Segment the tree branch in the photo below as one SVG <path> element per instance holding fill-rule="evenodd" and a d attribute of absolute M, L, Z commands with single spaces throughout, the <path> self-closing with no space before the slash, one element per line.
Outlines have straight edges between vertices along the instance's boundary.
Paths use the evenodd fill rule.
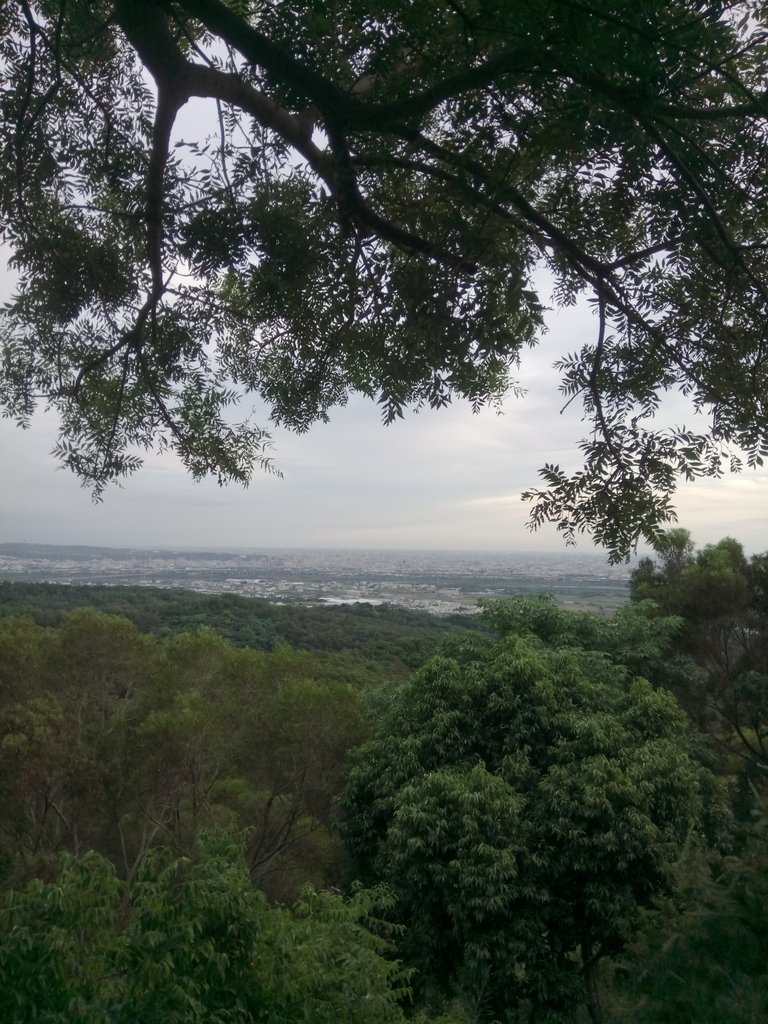
<path fill-rule="evenodd" d="M 606 299 L 604 283 L 601 278 L 598 282 L 598 307 L 599 325 L 598 336 L 588 382 L 589 391 L 603 438 L 610 453 L 617 464 L 621 461 L 621 455 L 614 442 L 606 420 L 603 408 L 598 379 L 603 358 L 606 336 Z"/>
<path fill-rule="evenodd" d="M 182 0 L 181 7 L 200 20 L 209 31 L 218 35 L 250 62 L 266 70 L 273 80 L 284 84 L 301 93 L 328 118 L 337 122 L 343 120 L 348 129 L 370 129 L 380 132 L 396 128 L 401 121 L 412 123 L 421 119 L 447 99 L 489 84 L 505 72 L 530 70 L 531 43 L 517 49 L 503 51 L 482 64 L 451 76 L 422 91 L 389 103 L 369 103 L 333 84 L 320 74 L 309 68 L 250 25 L 230 7 L 218 0 Z M 540 53 L 534 66 L 541 69 Z"/>

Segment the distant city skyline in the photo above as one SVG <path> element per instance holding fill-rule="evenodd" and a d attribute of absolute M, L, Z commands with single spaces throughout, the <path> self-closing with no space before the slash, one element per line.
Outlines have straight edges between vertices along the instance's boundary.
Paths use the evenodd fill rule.
<path fill-rule="evenodd" d="M 576 557 L 536 552 L 521 553 L 390 551 L 315 549 L 262 549 L 253 553 L 109 549 L 104 547 L 7 544 L 0 542 L 0 580 L 36 584 L 55 583 L 78 587 L 100 585 L 178 588 L 199 594 L 230 594 L 287 604 L 338 605 L 359 603 L 388 604 L 440 614 L 476 610 L 478 601 L 524 594 L 552 593 L 559 605 L 607 614 L 619 608 L 628 598 L 629 566 L 607 564 L 592 552 Z M 105 595 L 93 596 L 98 605 Z"/>

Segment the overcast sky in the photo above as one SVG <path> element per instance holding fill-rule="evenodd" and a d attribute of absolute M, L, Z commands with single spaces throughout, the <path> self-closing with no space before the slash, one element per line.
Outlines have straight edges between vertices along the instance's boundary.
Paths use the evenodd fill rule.
<path fill-rule="evenodd" d="M 214 482 L 193 483 L 173 455 L 149 456 L 143 469 L 96 506 L 69 471 L 58 469 L 50 453 L 57 436 L 53 417 L 38 415 L 31 430 L 21 431 L 8 421 L 0 422 L 1 464 L 0 541 L 145 546 L 244 547 L 351 547 L 514 550 L 559 550 L 563 544 L 553 528 L 532 535 L 526 528 L 527 507 L 519 498 L 521 491 L 537 482 L 537 470 L 547 460 L 575 467 L 575 444 L 584 432 L 576 402 L 563 415 L 552 363 L 562 352 L 576 348 L 595 325 L 589 310 L 571 310 L 551 319 L 551 329 L 538 350 L 527 353 L 519 378 L 529 393 L 523 400 L 509 400 L 501 417 L 488 409 L 475 417 L 463 403 L 439 412 L 424 411 L 384 428 L 375 404 L 358 399 L 303 437 L 276 430 L 274 456 L 284 478 L 258 474 L 249 488 L 218 488 Z M 768 502 L 768 472 L 750 473 L 717 481 L 700 481 L 679 491 L 680 523 L 690 529 L 699 545 L 729 534 L 739 538 L 750 552 L 768 549 L 765 531 Z M 11 278 L 6 274 L 0 288 L 8 295 Z M 267 424 L 267 411 L 257 412 L 256 422 Z M 592 547 L 586 537 L 578 547 L 583 551 Z"/>

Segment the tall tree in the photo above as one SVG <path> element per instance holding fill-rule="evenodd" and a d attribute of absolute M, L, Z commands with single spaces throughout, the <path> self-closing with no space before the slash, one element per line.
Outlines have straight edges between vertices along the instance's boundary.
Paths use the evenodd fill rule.
<path fill-rule="evenodd" d="M 765 135 L 768 14 L 764 4 L 694 0 L 528 0 L 508 5 L 486 0 L 343 0 L 339 4 L 208 0 L 9 0 L 0 10 L 0 107 L 5 128 L 0 177 L 2 238 L 12 249 L 22 283 L 3 321 L 5 352 L 0 387 L 4 407 L 23 424 L 39 399 L 59 410 L 64 425 L 57 455 L 97 491 L 139 466 L 134 446 L 173 446 L 193 474 L 246 481 L 255 464 L 271 468 L 266 431 L 247 422 L 234 427 L 226 412 L 243 390 L 268 401 L 273 421 L 302 431 L 355 391 L 377 398 L 387 422 L 414 405 L 442 406 L 457 394 L 477 405 L 502 400 L 523 349 L 542 334 L 543 303 L 531 279 L 536 267 L 548 269 L 559 306 L 586 294 L 596 309 L 595 331 L 559 359 L 565 397 L 582 399 L 591 433 L 581 444 L 583 472 L 545 466 L 543 489 L 529 491 L 534 525 L 551 518 L 568 537 L 588 527 L 618 558 L 639 534 L 653 538 L 670 515 L 675 481 L 741 465 L 731 442 L 755 465 L 768 449 L 764 340 L 768 274 Z M 680 389 L 710 420 L 700 433 L 653 422 L 662 396 Z M 188 138 L 176 122 L 186 103 L 205 101 L 203 137 Z"/>
<path fill-rule="evenodd" d="M 663 614 L 678 616 L 682 626 L 669 649 L 682 665 L 685 658 L 697 670 L 678 673 L 678 685 L 670 683 L 695 721 L 714 735 L 729 753 L 734 751 L 748 762 L 768 763 L 768 610 L 765 605 L 766 555 L 756 556 L 748 560 L 740 543 L 729 536 L 696 552 L 687 531 L 676 529 L 661 537 L 657 559 L 643 559 L 632 575 L 631 592 L 634 600 L 652 599 Z"/>
<path fill-rule="evenodd" d="M 633 681 L 604 654 L 576 649 L 548 650 L 517 635 L 495 644 L 469 639 L 452 645 L 452 657 L 433 658 L 385 707 L 377 723 L 377 736 L 355 752 L 344 801 L 348 812 L 344 827 L 349 848 L 364 879 L 386 881 L 398 897 L 398 913 L 407 930 L 400 946 L 427 979 L 433 979 L 473 1002 L 477 1020 L 506 1020 L 527 999 L 535 1012 L 587 1006 L 593 1021 L 601 1021 L 596 970 L 600 959 L 619 950 L 630 932 L 638 910 L 665 887 L 665 871 L 698 819 L 703 773 L 690 755 L 685 719 L 671 696 L 639 678 Z"/>

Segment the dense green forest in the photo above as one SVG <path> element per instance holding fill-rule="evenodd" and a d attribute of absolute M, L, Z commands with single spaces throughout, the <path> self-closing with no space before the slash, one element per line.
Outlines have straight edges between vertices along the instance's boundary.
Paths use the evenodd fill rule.
<path fill-rule="evenodd" d="M 731 538 L 696 552 L 685 530 L 672 530 L 633 573 L 631 602 L 610 618 L 562 610 L 547 596 L 488 602 L 476 629 L 391 608 L 279 609 L 260 602 L 145 590 L 4 585 L 0 640 L 0 1020 L 12 1022 L 365 1022 L 669 1024 L 758 1024 L 768 1016 L 768 555 L 749 559 Z M 83 598 L 101 607 L 72 609 Z"/>
<path fill-rule="evenodd" d="M 482 630 L 485 626 L 474 617 L 460 614 L 437 617 L 425 612 L 406 609 L 392 604 L 376 605 L 361 603 L 323 607 L 281 605 L 258 599 L 230 594 L 213 596 L 176 589 L 165 589 L 142 586 L 99 586 L 0 581 L 0 617 L 29 615 L 41 626 L 60 626 L 68 612 L 85 606 L 130 620 L 143 632 L 161 638 L 208 627 L 235 646 L 267 651 L 286 645 L 323 656 L 334 655 L 336 670 L 342 672 L 344 663 L 357 681 L 366 669 L 373 680 L 382 672 L 402 678 L 425 661 L 448 630 Z"/>

